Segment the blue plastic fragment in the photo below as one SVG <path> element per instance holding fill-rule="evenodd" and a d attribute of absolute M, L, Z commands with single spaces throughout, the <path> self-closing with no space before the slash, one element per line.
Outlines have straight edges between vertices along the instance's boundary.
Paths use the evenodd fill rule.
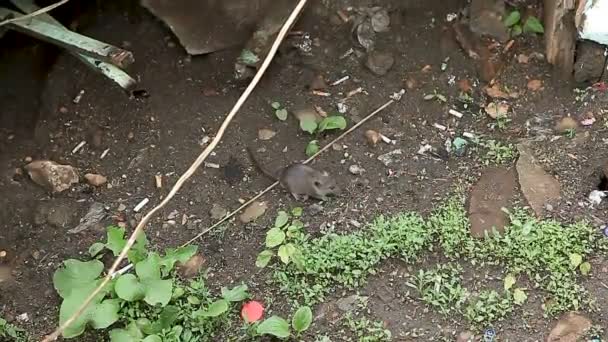
<path fill-rule="evenodd" d="M 484 339 L 483 337 L 484 342 L 494 342 L 495 336 L 496 338 L 496 333 L 494 329 L 493 328 L 489 328 L 484 331 Z"/>

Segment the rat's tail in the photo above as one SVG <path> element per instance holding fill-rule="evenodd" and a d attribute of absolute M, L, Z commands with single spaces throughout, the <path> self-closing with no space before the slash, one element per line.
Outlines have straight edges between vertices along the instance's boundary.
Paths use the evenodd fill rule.
<path fill-rule="evenodd" d="M 252 160 L 254 165 L 266 176 L 271 179 L 275 181 L 278 180 L 278 176 L 273 172 L 269 169 L 264 166 L 257 158 L 251 147 L 247 146 L 247 150 Z"/>

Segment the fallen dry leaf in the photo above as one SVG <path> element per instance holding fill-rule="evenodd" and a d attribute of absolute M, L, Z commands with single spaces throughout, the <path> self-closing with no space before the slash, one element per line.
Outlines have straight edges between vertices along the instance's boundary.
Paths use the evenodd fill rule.
<path fill-rule="evenodd" d="M 530 80 L 527 85 L 528 89 L 532 91 L 537 91 L 542 89 L 542 81 L 537 79 L 532 79 L 534 80 Z"/>
<path fill-rule="evenodd" d="M 374 146 L 380 141 L 381 137 L 379 133 L 373 130 L 367 130 L 365 133 L 365 137 L 366 137 L 369 144 Z"/>
<path fill-rule="evenodd" d="M 275 136 L 276 134 L 276 132 L 270 129 L 265 128 L 258 130 L 258 138 L 261 140 L 269 140 Z"/>
<path fill-rule="evenodd" d="M 491 118 L 496 119 L 499 117 L 503 117 L 507 115 L 509 109 L 509 105 L 505 103 L 500 102 L 502 103 L 490 102 L 485 108 L 486 113 L 491 117 Z"/>
<path fill-rule="evenodd" d="M 462 79 L 458 81 L 458 86 L 461 91 L 465 93 L 469 93 L 472 91 L 472 87 L 469 80 L 467 79 Z"/>
<path fill-rule="evenodd" d="M 268 207 L 266 202 L 261 202 L 255 201 L 246 208 L 240 216 L 240 220 L 244 223 L 248 223 L 253 221 L 259 217 L 264 214 Z"/>
<path fill-rule="evenodd" d="M 197 254 L 197 255 L 192 256 L 189 260 L 179 267 L 179 271 L 184 278 L 192 278 L 199 274 L 205 261 L 205 260 L 201 255 Z"/>
<path fill-rule="evenodd" d="M 499 83 L 495 83 L 492 87 L 486 87 L 485 90 L 488 96 L 495 98 L 507 99 L 510 98 L 510 95 L 500 89 L 500 85 Z"/>
<path fill-rule="evenodd" d="M 528 64 L 529 62 L 529 56 L 528 56 L 524 54 L 519 54 L 517 57 L 518 63 L 523 64 Z"/>
<path fill-rule="evenodd" d="M 107 181 L 107 177 L 97 174 L 88 173 L 84 175 L 85 180 L 91 185 L 94 186 L 100 186 L 106 183 Z"/>

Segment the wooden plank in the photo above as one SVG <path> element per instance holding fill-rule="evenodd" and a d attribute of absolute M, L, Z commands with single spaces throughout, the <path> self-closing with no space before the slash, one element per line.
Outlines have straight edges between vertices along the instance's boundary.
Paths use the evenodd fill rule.
<path fill-rule="evenodd" d="M 554 70 L 558 77 L 565 80 L 570 80 L 572 77 L 575 53 L 577 32 L 574 21 L 576 7 L 574 0 L 544 0 L 544 11 L 545 41 L 546 53 L 547 61 L 554 66 Z"/>

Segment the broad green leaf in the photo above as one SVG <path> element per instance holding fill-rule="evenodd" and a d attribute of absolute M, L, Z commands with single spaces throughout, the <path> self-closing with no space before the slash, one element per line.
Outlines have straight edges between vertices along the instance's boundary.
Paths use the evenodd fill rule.
<path fill-rule="evenodd" d="M 159 279 L 157 280 L 148 280 L 144 281 L 145 290 L 145 294 L 144 301 L 149 304 L 153 306 L 157 304 L 161 304 L 161 306 L 167 305 L 171 299 L 173 283 L 171 279 L 167 279 L 163 280 Z"/>
<path fill-rule="evenodd" d="M 252 51 L 247 49 L 243 49 L 240 56 L 239 57 L 239 61 L 244 64 L 249 66 L 253 66 L 254 65 L 260 60 L 258 56 L 253 52 Z"/>
<path fill-rule="evenodd" d="M 311 156 L 317 153 L 320 149 L 319 145 L 317 140 L 313 140 L 308 143 L 308 144 L 305 151 L 306 155 L 310 157 Z"/>
<path fill-rule="evenodd" d="M 319 123 L 318 131 L 321 132 L 328 130 L 338 129 L 343 130 L 346 128 L 347 124 L 345 118 L 342 116 L 329 116 L 325 118 Z"/>
<path fill-rule="evenodd" d="M 167 274 L 172 270 L 177 262 L 181 263 L 185 263 L 197 253 L 198 246 L 194 245 L 188 245 L 188 246 L 176 248 L 177 249 L 169 248 L 167 249 L 165 255 L 161 260 L 161 267 L 163 267 L 163 271 Z"/>
<path fill-rule="evenodd" d="M 285 233 L 279 228 L 271 228 L 267 233 L 266 239 L 265 243 L 267 248 L 272 248 L 282 244 L 285 239 Z"/>
<path fill-rule="evenodd" d="M 159 317 L 158 321 L 163 330 L 164 329 L 168 329 L 172 326 L 179 316 L 180 312 L 180 308 L 176 306 L 172 305 L 167 305 L 167 306 L 163 308 L 163 310 L 159 316 Z"/>
<path fill-rule="evenodd" d="M 591 264 L 588 262 L 584 262 L 580 264 L 579 268 L 580 270 L 583 275 L 587 275 L 590 273 L 591 269 Z"/>
<path fill-rule="evenodd" d="M 283 109 L 279 109 L 275 110 L 275 114 L 278 119 L 282 121 L 284 121 L 287 119 L 288 113 L 286 109 L 282 108 Z"/>
<path fill-rule="evenodd" d="M 506 291 L 510 290 L 515 283 L 516 283 L 516 279 L 515 278 L 512 274 L 509 274 L 505 277 L 504 282 L 504 288 Z"/>
<path fill-rule="evenodd" d="M 520 21 L 521 17 L 521 15 L 519 11 L 515 10 L 516 11 L 512 11 L 504 20 L 504 25 L 507 27 L 511 27 L 518 23 Z"/>
<path fill-rule="evenodd" d="M 63 262 L 63 266 L 56 270 L 53 276 L 53 284 L 59 295 L 64 299 L 68 297 L 74 289 L 78 289 L 95 287 L 96 280 L 101 274 L 104 267 L 103 263 L 98 260 L 93 260 L 85 262 L 73 259 L 68 259 Z"/>
<path fill-rule="evenodd" d="M 112 342 L 127 342 L 140 341 L 144 336 L 138 327 L 135 322 L 131 322 L 126 328 L 122 329 L 123 328 L 114 329 L 109 332 L 110 340 Z"/>
<path fill-rule="evenodd" d="M 137 275 L 142 281 L 150 279 L 156 280 L 161 278 L 160 265 L 161 267 L 161 260 L 158 254 L 154 253 L 150 253 L 148 257 L 144 260 L 140 262 L 135 265 L 135 270 Z"/>
<path fill-rule="evenodd" d="M 299 333 L 306 331 L 310 327 L 313 318 L 311 309 L 307 306 L 302 306 L 297 310 L 292 319 L 292 325 L 293 329 Z"/>
<path fill-rule="evenodd" d="M 267 266 L 271 259 L 274 254 L 273 251 L 269 250 L 265 250 L 258 254 L 256 261 L 256 266 L 260 268 L 263 268 Z"/>
<path fill-rule="evenodd" d="M 272 108 L 276 110 L 281 108 L 281 104 L 278 102 L 272 102 L 271 105 Z"/>
<path fill-rule="evenodd" d="M 163 342 L 162 338 L 156 335 L 150 335 L 148 336 L 141 341 L 143 342 Z"/>
<path fill-rule="evenodd" d="M 94 329 L 105 329 L 111 325 L 119 319 L 118 313 L 120 306 L 120 299 L 106 299 L 106 300 L 96 305 L 89 318 L 91 324 Z"/>
<path fill-rule="evenodd" d="M 579 266 L 582 263 L 583 259 L 581 255 L 574 253 L 573 253 L 569 255 L 570 263 L 573 268 L 575 268 Z"/>
<path fill-rule="evenodd" d="M 522 29 L 521 25 L 516 25 L 511 28 L 511 35 L 514 37 L 516 37 L 522 34 Z"/>
<path fill-rule="evenodd" d="M 248 286 L 244 284 L 235 286 L 231 290 L 226 287 L 222 287 L 221 290 L 222 297 L 226 300 L 230 302 L 239 302 L 244 300 L 249 297 L 248 290 Z"/>
<path fill-rule="evenodd" d="M 110 226 L 107 231 L 107 240 L 106 247 L 112 251 L 114 256 L 118 256 L 126 244 L 127 241 L 124 237 L 125 233 L 125 229 L 120 227 Z"/>
<path fill-rule="evenodd" d="M 191 295 L 187 297 L 188 304 L 189 303 L 195 305 L 200 305 L 201 302 L 199 298 L 193 295 Z M 171 297 L 174 298 L 174 297 L 175 296 Z"/>
<path fill-rule="evenodd" d="M 289 215 L 284 211 L 279 211 L 277 216 L 275 220 L 275 227 L 277 228 L 281 228 L 286 225 L 289 219 Z"/>
<path fill-rule="evenodd" d="M 118 297 L 127 301 L 134 301 L 142 299 L 145 295 L 145 287 L 140 283 L 135 275 L 131 274 L 124 274 L 119 277 L 116 281 L 115 286 L 115 291 Z"/>
<path fill-rule="evenodd" d="M 258 325 L 256 330 L 259 335 L 269 335 L 274 336 L 280 338 L 286 338 L 290 336 L 290 332 L 289 323 L 284 319 L 280 317 L 276 316 L 272 316 L 264 321 Z"/>
<path fill-rule="evenodd" d="M 295 217 L 300 217 L 302 215 L 303 211 L 304 210 L 300 207 L 295 207 L 291 210 L 291 214 Z"/>
<path fill-rule="evenodd" d="M 297 249 L 296 248 L 292 243 L 288 243 L 290 244 L 281 245 L 278 250 L 278 253 L 277 253 L 281 260 L 284 264 L 288 264 L 291 256 L 295 253 Z"/>
<path fill-rule="evenodd" d="M 93 257 L 97 256 L 105 247 L 105 244 L 104 244 L 100 242 L 96 242 L 90 246 L 88 251 L 90 256 Z"/>
<path fill-rule="evenodd" d="M 145 234 L 142 230 L 138 235 L 135 243 L 129 251 L 127 255 L 128 258 L 131 263 L 135 264 L 143 260 L 147 257 L 147 247 L 148 241 Z"/>
<path fill-rule="evenodd" d="M 527 298 L 527 296 L 523 289 L 520 289 L 518 288 L 514 290 L 513 295 L 514 303 L 518 305 L 521 305 L 526 302 Z"/>
<path fill-rule="evenodd" d="M 318 126 L 316 121 L 314 119 L 308 118 L 304 118 L 306 119 L 300 120 L 300 128 L 304 131 L 309 133 L 312 134 L 316 131 Z"/>
<path fill-rule="evenodd" d="M 224 300 L 225 299 L 221 299 L 214 302 L 209 306 L 207 310 L 201 313 L 201 316 L 206 317 L 216 317 L 221 315 L 228 311 L 229 308 L 228 301 Z"/>
<path fill-rule="evenodd" d="M 530 16 L 530 18 L 529 16 L 524 24 L 523 29 L 524 34 L 525 33 L 537 33 L 541 34 L 544 33 L 544 28 L 542 24 L 539 19 L 533 16 Z"/>
<path fill-rule="evenodd" d="M 109 299 L 102 302 L 101 299 L 104 296 L 97 296 L 78 318 L 70 325 L 65 329 L 62 335 L 66 338 L 76 337 L 84 332 L 88 323 L 96 329 L 102 329 L 106 328 L 118 320 L 118 312 L 120 307 L 119 300 L 113 299 Z M 91 288 L 86 291 L 73 291 L 62 303 L 60 307 L 60 324 L 63 324 L 72 314 L 78 310 L 93 288 Z"/>

